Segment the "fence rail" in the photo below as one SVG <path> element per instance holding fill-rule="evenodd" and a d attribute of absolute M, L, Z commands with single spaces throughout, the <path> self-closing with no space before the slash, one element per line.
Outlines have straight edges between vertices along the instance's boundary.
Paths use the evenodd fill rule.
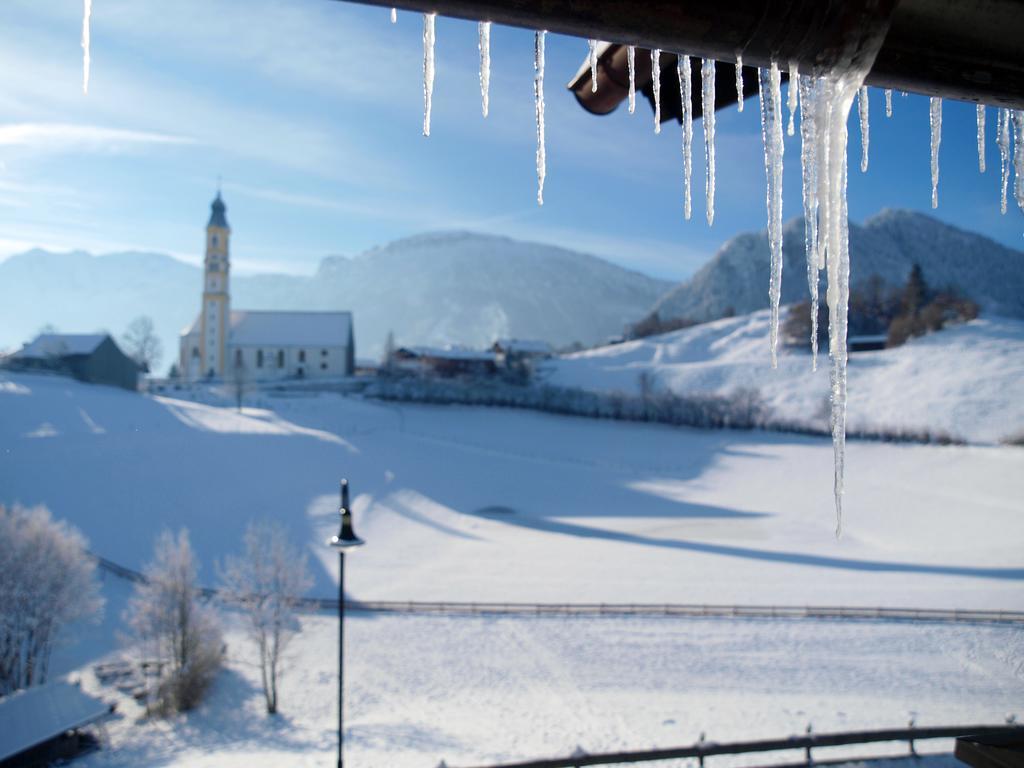
<path fill-rule="evenodd" d="M 567 757 L 488 765 L 474 768 L 578 768 L 582 766 L 622 764 L 678 759 L 696 758 L 702 766 L 706 757 L 721 755 L 758 753 L 788 750 L 804 750 L 806 757 L 805 765 L 820 764 L 812 759 L 812 750 L 817 748 L 888 742 L 908 742 L 910 756 L 916 756 L 915 741 L 973 735 L 988 735 L 1024 731 L 1022 727 L 1003 725 L 964 725 L 954 726 L 890 729 L 869 731 L 811 734 L 771 740 L 722 743 L 702 741 L 690 746 L 650 750 L 592 754 L 577 753 Z M 872 758 L 847 758 L 846 762 Z"/>
<path fill-rule="evenodd" d="M 623 617 L 629 616 L 650 617 L 840 619 L 887 620 L 970 623 L 1024 624 L 1024 611 L 882 607 L 691 604 L 669 603 L 537 603 L 513 602 L 400 601 L 345 600 L 346 610 L 380 613 L 479 616 L 493 615 L 536 616 Z M 145 574 L 93 554 L 98 566 L 104 571 L 122 579 L 137 583 L 145 582 Z M 338 598 L 304 597 L 298 600 L 300 609 L 313 612 L 338 610 Z M 199 590 L 204 597 L 213 598 L 220 596 L 219 590 L 207 587 Z"/>

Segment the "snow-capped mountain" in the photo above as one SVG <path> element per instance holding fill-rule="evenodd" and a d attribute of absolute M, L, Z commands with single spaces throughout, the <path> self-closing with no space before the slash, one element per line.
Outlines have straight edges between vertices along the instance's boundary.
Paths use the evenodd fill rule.
<path fill-rule="evenodd" d="M 934 287 L 953 286 L 983 306 L 986 311 L 1007 316 L 1024 317 L 1024 253 L 1006 247 L 976 233 L 967 232 L 913 211 L 887 209 L 859 225 L 850 223 L 851 281 L 855 286 L 876 273 L 891 286 L 903 285 L 914 263 L 921 264 L 928 284 Z M 770 253 L 766 232 L 742 234 L 727 241 L 712 259 L 691 278 L 666 294 L 652 307 L 663 319 L 685 317 L 704 322 L 731 314 L 743 314 L 768 307 Z M 809 296 L 802 217 L 789 221 L 784 228 L 782 303 L 798 302 Z"/>
<path fill-rule="evenodd" d="M 671 284 L 614 265 L 595 257 L 547 245 L 471 233 L 440 233 L 407 238 L 352 258 L 326 257 L 313 277 L 272 274 L 232 276 L 232 305 L 252 309 L 349 309 L 354 311 L 358 357 L 378 356 L 389 330 L 400 344 L 488 344 L 500 336 L 543 339 L 559 346 L 576 341 L 591 344 L 621 332 L 624 325 L 638 318 Z M 0 349 L 18 347 L 47 323 L 65 331 L 108 330 L 118 335 L 138 314 L 152 316 L 164 346 L 164 365 L 169 365 L 177 351 L 177 334 L 197 313 L 202 282 L 199 269 L 165 255 L 149 253 L 120 253 L 93 257 L 83 252 L 61 253 L 33 250 L 0 262 Z"/>

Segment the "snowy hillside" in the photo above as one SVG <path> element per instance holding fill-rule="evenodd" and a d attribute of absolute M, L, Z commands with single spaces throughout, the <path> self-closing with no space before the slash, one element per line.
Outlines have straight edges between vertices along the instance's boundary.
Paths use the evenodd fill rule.
<path fill-rule="evenodd" d="M 936 288 L 955 287 L 993 313 L 1024 318 L 1024 253 L 1008 248 L 978 234 L 966 232 L 919 213 L 905 210 L 885 210 L 860 225 L 850 222 L 851 281 L 855 286 L 876 273 L 891 286 L 903 285 L 914 263 L 921 264 L 928 284 Z M 768 307 L 770 253 L 766 232 L 742 234 L 727 241 L 709 262 L 690 279 L 666 294 L 652 308 L 663 318 L 685 317 L 700 321 L 721 318 L 731 311 L 740 315 Z M 808 298 L 803 219 L 798 217 L 784 226 L 782 303 L 794 303 Z"/>
<path fill-rule="evenodd" d="M 848 417 L 850 430 L 903 429 L 941 431 L 972 441 L 993 442 L 1024 432 L 1024 320 L 985 317 L 923 337 L 896 349 L 850 355 Z M 777 418 L 812 423 L 822 428 L 827 425 L 826 404 L 829 394 L 828 354 L 819 357 L 819 371 L 812 373 L 809 349 L 781 349 L 778 370 L 771 370 L 769 355 L 769 312 L 765 311 L 716 321 L 663 335 L 583 352 L 551 362 L 546 377 L 551 384 L 609 391 L 638 392 L 640 372 L 650 372 L 656 388 L 667 388 L 680 393 L 710 392 L 726 394 L 740 387 L 758 389 Z"/>
<path fill-rule="evenodd" d="M 389 330 L 403 344 L 461 343 L 481 347 L 499 337 L 539 338 L 560 346 L 576 341 L 591 345 L 622 331 L 624 326 L 641 315 L 670 285 L 590 256 L 540 244 L 462 232 L 411 237 L 353 258 L 328 257 L 313 277 L 286 275 L 232 275 L 232 302 L 235 307 L 253 309 L 353 309 L 359 357 L 378 357 Z M 163 255 L 128 253 L 92 257 L 84 253 L 60 254 L 34 250 L 0 262 L 0 350 L 19 346 L 48 322 L 65 331 L 107 330 L 119 335 L 136 315 L 150 314 L 163 341 L 165 366 L 177 350 L 177 333 L 195 317 L 200 299 L 201 275 L 197 268 Z"/>
<path fill-rule="evenodd" d="M 0 374 L 0 502 L 44 503 L 85 532 L 94 551 L 133 568 L 143 565 L 161 528 L 187 526 L 202 561 L 201 582 L 216 583 L 214 562 L 239 549 L 244 526 L 255 516 L 280 520 L 311 555 L 317 596 L 336 591 L 337 558 L 323 543 L 337 527 L 337 478 L 351 478 L 357 532 L 368 541 L 346 566 L 350 597 L 368 599 L 827 604 L 1024 609 L 1024 516 L 1024 450 L 1007 447 L 942 447 L 851 442 L 848 456 L 845 536 L 835 540 L 831 493 L 832 449 L 828 440 L 790 435 L 678 429 L 491 409 L 404 407 L 333 396 L 262 397 L 241 413 L 225 407 L 85 385 L 61 378 Z M 870 621 L 397 616 L 355 613 L 346 622 L 347 743 L 352 764 L 390 766 L 470 765 L 535 756 L 692 743 L 703 730 L 714 740 L 776 737 L 798 732 L 900 726 L 914 713 L 919 723 L 1000 722 L 1024 697 L 1024 635 L 1019 628 Z M 116 650 L 127 586 L 108 577 L 103 588 L 109 603 L 103 625 L 83 628 L 55 662 L 57 670 L 80 669 L 85 687 L 120 701 L 108 747 L 83 760 L 86 766 L 333 766 L 336 624 L 330 616 L 307 616 L 291 650 L 278 718 L 263 716 L 251 645 L 229 617 L 227 666 L 201 709 L 166 721 L 137 722 L 138 706 L 92 679 L 90 662 Z M 742 763 L 719 757 L 721 768 Z"/>

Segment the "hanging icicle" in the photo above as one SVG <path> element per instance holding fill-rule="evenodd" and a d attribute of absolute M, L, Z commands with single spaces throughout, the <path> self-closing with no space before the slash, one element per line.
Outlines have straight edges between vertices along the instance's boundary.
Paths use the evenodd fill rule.
<path fill-rule="evenodd" d="M 1011 113 L 1012 117 L 1014 140 L 1013 160 L 1015 181 L 1014 186 L 1015 198 L 1019 208 L 1024 212 L 1024 110 L 1013 110 Z"/>
<path fill-rule="evenodd" d="M 783 266 L 782 251 L 782 192 L 784 144 L 782 127 L 783 115 L 781 92 L 781 75 L 777 63 L 773 61 L 769 69 L 759 69 L 759 99 L 766 179 L 766 202 L 768 221 L 768 235 L 771 257 L 769 292 L 771 313 L 770 336 L 770 347 L 772 368 L 778 368 L 777 356 L 782 270 Z M 791 81 L 792 88 L 796 88 L 796 81 Z"/>
<path fill-rule="evenodd" d="M 743 81 L 743 68 L 742 55 L 737 54 L 735 65 L 735 82 L 737 98 L 737 108 L 738 112 L 743 112 L 744 104 Z"/>
<path fill-rule="evenodd" d="M 537 142 L 536 153 L 536 165 L 538 184 L 537 201 L 539 205 L 543 205 L 543 191 L 546 173 L 545 123 L 544 114 L 545 107 L 544 100 L 545 37 L 546 31 L 540 30 L 535 33 L 534 85 L 535 103 L 536 137 Z"/>
<path fill-rule="evenodd" d="M 424 27 L 423 32 L 423 70 L 424 82 L 423 86 L 424 96 L 424 108 L 423 135 L 429 137 L 430 133 L 432 99 L 435 71 L 434 51 L 435 45 L 435 13 L 428 13 L 423 16 Z"/>
<path fill-rule="evenodd" d="M 684 216 L 688 221 L 691 217 L 691 209 L 692 145 L 692 98 L 691 65 L 689 56 L 681 55 L 677 57 L 677 73 L 680 90 L 684 189 Z"/>
<path fill-rule="evenodd" d="M 713 224 L 714 216 L 715 184 L 715 61 L 711 59 L 702 59 L 701 75 L 702 81 L 702 108 L 705 151 L 706 183 L 706 216 L 709 227 Z"/>
<path fill-rule="evenodd" d="M 787 129 L 787 135 L 792 137 L 795 133 L 795 116 L 798 106 L 799 86 L 798 88 L 799 76 L 799 69 L 797 61 L 790 61 L 789 66 L 789 77 L 788 96 L 787 101 L 789 113 L 789 119 Z"/>
<path fill-rule="evenodd" d="M 660 66 L 661 49 L 653 49 L 651 53 L 652 77 L 652 83 L 654 106 L 654 130 L 655 134 L 660 134 L 661 130 L 661 89 Z"/>
<path fill-rule="evenodd" d="M 393 6 L 390 11 L 390 22 L 394 25 L 397 21 L 397 9 Z"/>
<path fill-rule="evenodd" d="M 802 194 L 805 229 L 805 250 L 808 286 L 811 299 L 811 327 L 812 371 L 817 371 L 818 341 L 819 270 L 818 261 L 818 205 L 820 154 L 818 135 L 819 111 L 822 100 L 818 98 L 815 90 L 819 81 L 811 77 L 801 76 L 799 80 L 800 100 Z"/>
<path fill-rule="evenodd" d="M 588 56 L 592 82 L 591 87 L 591 92 L 596 92 L 598 88 L 597 79 L 597 66 L 598 62 L 597 49 L 597 40 L 593 39 L 588 39 Z"/>
<path fill-rule="evenodd" d="M 91 22 L 92 0 L 84 0 L 82 34 L 81 45 L 83 49 L 83 94 L 88 94 L 91 63 Z"/>
<path fill-rule="evenodd" d="M 861 139 L 862 156 L 861 158 L 860 169 L 862 173 L 867 171 L 868 167 L 869 135 L 869 99 L 867 86 L 862 86 L 858 92 L 858 110 Z"/>
<path fill-rule="evenodd" d="M 891 118 L 893 113 L 893 89 L 885 89 L 884 93 L 885 95 L 885 112 L 887 118 Z"/>
<path fill-rule="evenodd" d="M 634 114 L 636 101 L 635 59 L 635 46 L 629 45 L 627 49 L 628 78 L 629 82 L 628 99 L 628 110 L 629 114 Z"/>
<path fill-rule="evenodd" d="M 1001 189 L 1000 212 L 1005 215 L 1007 211 L 1007 200 L 1010 166 L 1009 109 L 1000 107 L 997 114 L 997 143 L 1000 153 L 1000 181 Z"/>
<path fill-rule="evenodd" d="M 938 204 L 939 158 L 939 149 L 941 141 L 942 101 L 941 97 L 930 97 L 930 140 L 932 193 L 931 204 L 933 209 L 937 208 Z"/>
<path fill-rule="evenodd" d="M 986 116 L 984 103 L 976 105 L 977 133 L 977 140 L 979 167 L 979 172 L 983 173 L 986 171 L 985 144 L 985 122 Z"/>
<path fill-rule="evenodd" d="M 478 25 L 478 43 L 480 58 L 480 71 L 479 75 L 482 103 L 482 114 L 485 119 L 488 115 L 489 109 L 490 56 L 490 43 L 491 21 L 480 21 Z"/>

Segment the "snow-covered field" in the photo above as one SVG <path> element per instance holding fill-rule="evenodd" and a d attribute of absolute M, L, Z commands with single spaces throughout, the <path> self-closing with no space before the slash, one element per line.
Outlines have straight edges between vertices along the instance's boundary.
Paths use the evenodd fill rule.
<path fill-rule="evenodd" d="M 916 339 L 896 349 L 850 355 L 848 416 L 851 429 L 901 429 L 941 431 L 972 442 L 992 443 L 1024 433 L 1024 321 L 997 317 L 985 317 Z M 826 348 L 819 359 L 819 370 L 812 374 L 810 349 L 781 348 L 778 370 L 771 370 L 769 355 L 769 310 L 725 319 L 654 337 L 591 350 L 554 361 L 548 367 L 548 379 L 552 384 L 610 391 L 638 392 L 640 372 L 648 371 L 657 387 L 682 393 L 707 392 L 726 394 L 740 387 L 758 389 L 776 416 L 783 419 L 826 425 L 830 367 Z"/>
<path fill-rule="evenodd" d="M 215 582 L 214 561 L 238 549 L 245 524 L 254 517 L 279 518 L 313 555 L 316 595 L 335 590 L 336 559 L 322 543 L 336 525 L 337 479 L 346 475 L 353 485 L 357 530 L 368 542 L 346 569 L 350 597 L 372 599 L 825 604 L 1024 609 L 1024 449 L 994 446 L 938 447 L 852 442 L 849 447 L 845 535 L 835 540 L 831 490 L 832 448 L 826 440 L 775 434 L 703 431 L 586 420 L 507 410 L 399 407 L 328 395 L 260 398 L 244 411 L 163 397 L 149 397 L 37 375 L 0 377 L 0 502 L 45 503 L 88 535 L 94 552 L 131 567 L 144 565 L 160 528 L 186 526 L 203 561 L 202 582 Z M 872 622 L 393 616 L 354 615 L 349 625 L 347 742 L 355 765 L 406 766 L 461 765 L 535 755 L 689 743 L 703 731 L 716 740 L 776 736 L 798 731 L 903 725 L 915 712 L 919 723 L 997 722 L 1024 702 L 1024 631 L 1015 628 Z M 336 629 L 331 616 L 310 616 L 295 643 L 279 719 L 265 719 L 247 645 L 235 628 L 228 631 L 229 663 L 207 704 L 185 718 L 137 726 L 129 703 L 110 728 L 112 747 L 89 758 L 89 765 L 333 765 Z M 82 629 L 57 661 L 62 670 L 81 668 L 89 687 L 88 663 L 113 650 L 127 586 L 107 580 L 108 614 L 101 627 Z"/>

